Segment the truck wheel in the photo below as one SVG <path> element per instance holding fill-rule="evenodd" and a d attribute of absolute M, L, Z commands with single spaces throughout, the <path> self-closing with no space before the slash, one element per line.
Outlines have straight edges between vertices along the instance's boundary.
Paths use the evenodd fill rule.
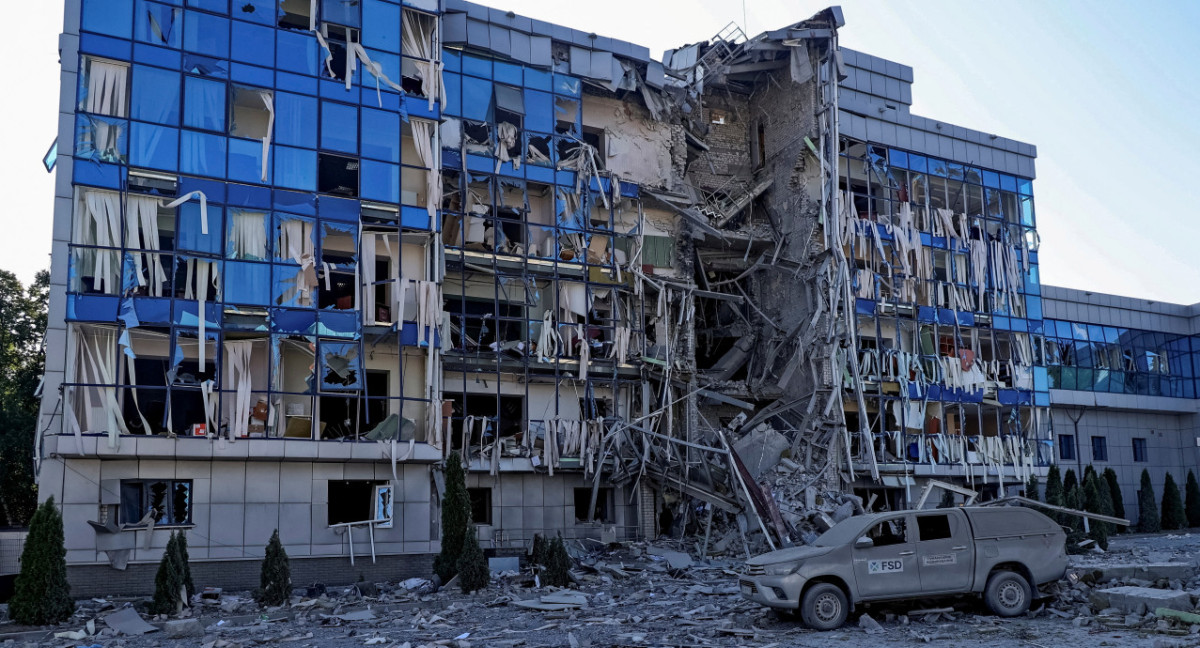
<path fill-rule="evenodd" d="M 997 571 L 989 577 L 984 593 L 985 603 L 992 612 L 1001 617 L 1013 617 L 1023 614 L 1029 609 L 1031 601 L 1031 588 L 1025 578 L 1018 574 L 1010 571 Z"/>
<path fill-rule="evenodd" d="M 843 625 L 848 615 L 848 604 L 844 592 L 838 587 L 830 583 L 818 583 L 807 590 L 801 600 L 800 611 L 801 617 L 805 625 L 815 630 L 832 630 Z"/>

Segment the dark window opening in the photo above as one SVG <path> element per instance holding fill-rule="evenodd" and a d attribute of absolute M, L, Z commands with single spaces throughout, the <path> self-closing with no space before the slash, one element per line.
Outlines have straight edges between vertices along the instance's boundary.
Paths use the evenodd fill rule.
<path fill-rule="evenodd" d="M 328 512 L 327 517 L 329 525 L 374 520 L 374 488 L 378 485 L 383 485 L 388 482 L 368 480 L 348 480 L 336 481 L 330 480 L 328 484 L 327 492 L 328 496 Z"/>
<path fill-rule="evenodd" d="M 917 517 L 919 537 L 920 541 L 926 541 L 944 539 L 948 539 L 952 537 L 951 528 L 948 515 L 925 515 Z"/>
<path fill-rule="evenodd" d="M 311 8 L 309 0 L 283 0 L 279 1 L 280 14 L 278 24 L 281 28 L 305 31 L 310 30 Z M 253 5 L 248 4 L 242 9 L 245 13 L 248 6 L 252 13 Z"/>
<path fill-rule="evenodd" d="M 882 521 L 873 527 L 867 532 L 866 537 L 872 539 L 875 547 L 903 544 L 906 542 L 906 523 L 904 518 Z"/>
<path fill-rule="evenodd" d="M 340 269 L 349 265 L 348 270 L 328 270 L 328 290 L 324 278 L 318 282 L 318 308 L 322 309 L 331 308 L 338 310 L 351 310 L 355 308 L 355 277 L 352 258 L 341 258 L 337 261 L 328 261 L 323 254 L 323 261 L 330 263 L 337 263 Z"/>
<path fill-rule="evenodd" d="M 192 480 L 122 480 L 121 485 L 121 523 L 131 525 L 138 524 L 153 509 L 155 525 L 184 525 L 191 524 L 191 496 Z"/>
<path fill-rule="evenodd" d="M 613 489 L 609 487 L 602 487 L 597 490 L 597 494 L 595 507 L 592 511 L 591 521 L 606 523 L 614 523 L 612 502 L 613 496 Z M 574 513 L 577 523 L 589 521 L 588 511 L 592 498 L 593 488 L 588 487 L 574 489 Z"/>
<path fill-rule="evenodd" d="M 1059 456 L 1060 460 L 1065 461 L 1075 460 L 1075 442 L 1074 435 L 1058 434 Z"/>
<path fill-rule="evenodd" d="M 324 153 L 319 153 L 318 158 L 318 192 L 353 198 L 357 197 L 359 192 L 359 185 L 360 163 L 358 159 Z"/>
<path fill-rule="evenodd" d="M 1091 437 L 1093 461 L 1108 461 L 1107 453 L 1106 438 L 1102 436 L 1095 436 Z"/>
<path fill-rule="evenodd" d="M 593 147 L 596 153 L 596 161 L 597 165 L 600 169 L 604 169 L 606 165 L 605 144 L 605 134 L 604 129 L 584 126 L 582 137 L 583 142 Z"/>
<path fill-rule="evenodd" d="M 344 26 L 326 23 L 323 27 L 326 33 L 326 41 L 329 46 L 329 52 L 331 56 L 328 67 L 325 71 L 326 74 L 332 73 L 333 78 L 344 81 L 346 77 L 349 52 L 349 43 L 359 42 L 358 30 Z"/>
<path fill-rule="evenodd" d="M 1132 438 L 1133 460 L 1136 462 L 1144 462 L 1148 461 L 1146 439 L 1144 438 Z"/>
<path fill-rule="evenodd" d="M 471 506 L 471 519 L 472 523 L 492 525 L 492 488 L 468 488 L 467 490 Z"/>
<path fill-rule="evenodd" d="M 455 449 L 461 449 L 462 444 L 463 428 L 468 417 L 473 417 L 468 442 L 473 447 L 477 448 L 481 442 L 490 444 L 497 437 L 512 437 L 521 434 L 524 427 L 524 397 L 487 394 L 459 394 L 448 395 L 452 403 L 452 441 Z"/>
<path fill-rule="evenodd" d="M 556 123 L 555 128 L 559 134 L 578 134 L 578 130 L 576 126 L 579 115 L 579 102 L 575 100 L 557 96 L 555 98 L 555 119 Z"/>
<path fill-rule="evenodd" d="M 524 323 L 525 309 L 523 305 L 500 301 L 464 298 L 451 295 L 445 297 L 443 308 L 450 316 L 454 331 L 455 350 L 477 350 L 506 341 L 521 341 Z"/>
<path fill-rule="evenodd" d="M 467 120 L 462 120 L 462 133 L 464 137 L 464 147 L 469 151 L 485 153 L 491 153 L 492 138 L 491 125 L 485 122 L 479 122 Z"/>
<path fill-rule="evenodd" d="M 528 141 L 527 156 L 527 161 L 532 164 L 547 165 L 551 165 L 550 148 L 550 136 L 530 136 Z"/>
<path fill-rule="evenodd" d="M 604 399 L 594 399 L 580 398 L 580 410 L 584 419 L 588 420 L 600 418 L 606 418 L 610 415 L 611 409 L 611 401 Z"/>

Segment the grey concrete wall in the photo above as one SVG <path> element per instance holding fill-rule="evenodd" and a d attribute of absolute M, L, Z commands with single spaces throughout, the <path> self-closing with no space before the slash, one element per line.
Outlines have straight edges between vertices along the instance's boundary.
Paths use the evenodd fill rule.
<path fill-rule="evenodd" d="M 187 529 L 192 560 L 260 559 L 273 530 L 278 529 L 286 550 L 293 557 L 320 556 L 350 556 L 347 532 L 328 528 L 330 507 L 328 491 L 329 481 L 352 480 L 391 481 L 392 475 L 389 463 L 335 463 L 304 461 L 178 461 L 147 459 L 86 459 L 57 456 L 43 463 L 42 498 L 54 495 L 62 510 L 68 563 L 77 564 L 107 563 L 107 555 L 96 548 L 96 533 L 87 522 L 99 519 L 101 481 L 133 479 L 188 479 L 192 481 L 192 525 Z M 492 526 L 509 545 L 521 546 L 538 533 L 561 533 L 568 538 L 600 538 L 601 526 L 616 526 L 621 538 L 638 537 L 638 507 L 627 488 L 612 489 L 612 524 L 577 524 L 573 489 L 592 486 L 580 473 L 560 473 L 552 477 L 543 474 L 508 472 L 493 477 L 485 473 L 468 473 L 468 487 L 493 487 Z M 401 464 L 398 469 L 392 529 L 377 528 L 374 533 L 377 554 L 422 554 L 439 552 L 439 520 L 430 464 Z M 136 544 L 129 561 L 157 564 L 170 534 L 168 526 L 151 531 L 134 531 Z M 360 558 L 369 550 L 366 528 L 354 529 L 355 554 Z M 148 547 L 145 536 L 151 534 Z"/>
<path fill-rule="evenodd" d="M 299 588 L 318 583 L 330 586 L 347 585 L 362 580 L 374 582 L 399 581 L 414 577 L 431 578 L 434 554 L 379 556 L 373 564 L 369 557 L 358 559 L 356 566 L 350 566 L 347 558 L 337 557 L 290 559 L 290 567 L 293 586 Z M 68 580 L 71 586 L 71 594 L 76 597 L 123 595 L 145 595 L 153 593 L 157 563 L 130 565 L 124 572 L 98 565 L 73 565 L 68 568 Z M 260 586 L 261 562 L 256 560 L 211 561 L 201 562 L 193 560 L 191 564 L 193 579 L 198 588 L 213 586 L 232 592 L 252 590 Z"/>
<path fill-rule="evenodd" d="M 1053 407 L 1052 413 L 1056 444 L 1062 439 L 1057 435 L 1078 433 L 1078 449 L 1076 461 L 1058 461 L 1061 472 L 1073 468 L 1081 477 L 1083 469 L 1090 463 L 1100 472 L 1111 466 L 1117 474 L 1128 518 L 1135 523 L 1139 513 L 1137 496 L 1142 470 L 1149 470 L 1157 501 L 1161 501 L 1162 489 L 1167 471 L 1171 473 L 1182 490 L 1187 470 L 1200 467 L 1200 448 L 1196 447 L 1197 433 L 1194 414 L 1157 413 L 1145 411 L 1114 411 L 1096 408 L 1084 409 L 1077 427 L 1071 418 L 1081 410 Z M 1106 441 L 1108 461 L 1099 461 L 1092 455 L 1092 436 L 1104 437 Z M 1134 438 L 1146 438 L 1147 454 L 1145 462 L 1134 462 L 1132 445 Z"/>

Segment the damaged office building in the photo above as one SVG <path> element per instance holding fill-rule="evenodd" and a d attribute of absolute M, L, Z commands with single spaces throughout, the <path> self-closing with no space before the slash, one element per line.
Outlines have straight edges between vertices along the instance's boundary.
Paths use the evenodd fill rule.
<path fill-rule="evenodd" d="M 472 515 L 486 549 L 521 551 L 538 532 L 598 543 L 668 534 L 702 537 L 705 551 L 739 554 L 803 542 L 850 512 L 910 507 L 931 478 L 987 497 L 1014 493 L 1054 460 L 1032 190 L 1035 150 L 1029 145 L 910 114 L 912 68 L 838 46 L 840 8 L 750 38 L 735 26 L 655 60 L 644 47 L 459 0 L 162 0 L 66 0 L 48 359 L 38 442 L 39 495 L 60 503 L 75 593 L 146 589 L 171 529 L 187 529 L 191 557 L 210 581 L 253 587 L 264 544 L 278 528 L 297 582 L 428 574 L 438 542 L 444 461 L 455 451 L 467 461 Z"/>

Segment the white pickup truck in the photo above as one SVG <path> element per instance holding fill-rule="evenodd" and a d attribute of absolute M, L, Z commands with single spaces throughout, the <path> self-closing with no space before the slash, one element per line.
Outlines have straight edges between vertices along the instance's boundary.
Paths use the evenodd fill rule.
<path fill-rule="evenodd" d="M 1001 617 L 1023 614 L 1029 607 L 1038 585 L 1060 579 L 1068 568 L 1063 528 L 1044 515 L 1023 507 L 969 507 L 870 514 L 848 518 L 821 535 L 812 545 L 787 548 L 751 558 L 738 582 L 743 597 L 772 608 L 799 612 L 805 624 L 815 629 L 831 629 L 843 625 L 852 606 L 860 602 L 980 594 L 990 609 Z"/>

